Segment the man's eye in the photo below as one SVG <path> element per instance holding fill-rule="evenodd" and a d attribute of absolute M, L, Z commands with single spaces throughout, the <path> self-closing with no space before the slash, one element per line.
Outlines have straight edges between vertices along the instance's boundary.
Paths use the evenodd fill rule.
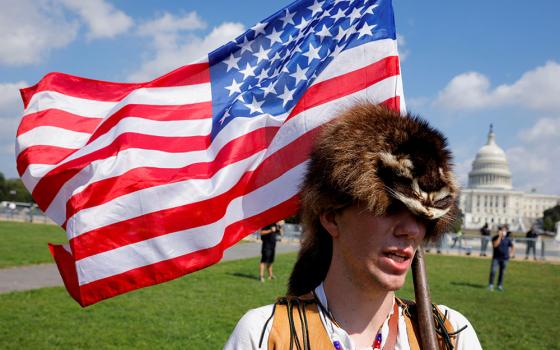
<path fill-rule="evenodd" d="M 386 215 L 393 215 L 398 213 L 401 211 L 406 209 L 404 205 L 400 201 L 394 200 L 393 199 L 387 208 L 386 213 Z"/>

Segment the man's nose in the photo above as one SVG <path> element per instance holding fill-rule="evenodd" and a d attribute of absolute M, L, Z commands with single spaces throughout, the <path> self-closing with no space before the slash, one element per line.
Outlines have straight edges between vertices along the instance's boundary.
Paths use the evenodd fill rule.
<path fill-rule="evenodd" d="M 413 214 L 409 211 L 403 211 L 400 216 L 398 224 L 396 230 L 396 235 L 401 236 L 407 236 L 413 239 L 423 239 L 426 231 L 426 226 L 424 222 L 419 218 Z"/>

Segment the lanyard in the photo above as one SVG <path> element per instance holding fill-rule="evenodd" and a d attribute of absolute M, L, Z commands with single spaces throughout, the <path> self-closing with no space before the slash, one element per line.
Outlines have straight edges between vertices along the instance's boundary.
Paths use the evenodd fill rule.
<path fill-rule="evenodd" d="M 389 330 L 387 339 L 383 348 L 381 348 L 382 340 L 382 335 L 381 330 L 377 333 L 372 344 L 372 349 L 377 350 L 394 350 L 395 345 L 398 332 L 398 315 L 399 317 L 398 308 L 398 303 L 394 301 L 393 312 L 388 321 Z M 344 350 L 344 349 L 340 341 L 337 337 L 333 337 L 333 345 L 336 350 Z"/>

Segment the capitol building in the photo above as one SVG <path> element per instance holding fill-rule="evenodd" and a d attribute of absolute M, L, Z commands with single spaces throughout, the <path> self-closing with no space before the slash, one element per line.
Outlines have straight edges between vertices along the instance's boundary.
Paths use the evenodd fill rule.
<path fill-rule="evenodd" d="M 487 222 L 492 229 L 501 224 L 508 224 L 512 231 L 527 231 L 537 218 L 542 218 L 544 211 L 560 203 L 560 196 L 540 194 L 533 192 L 528 193 L 514 190 L 512 186 L 512 176 L 505 153 L 496 143 L 496 137 L 491 125 L 487 142 L 477 153 L 468 176 L 468 186 L 460 191 L 459 206 L 464 216 L 463 223 L 465 229 L 479 229 Z"/>

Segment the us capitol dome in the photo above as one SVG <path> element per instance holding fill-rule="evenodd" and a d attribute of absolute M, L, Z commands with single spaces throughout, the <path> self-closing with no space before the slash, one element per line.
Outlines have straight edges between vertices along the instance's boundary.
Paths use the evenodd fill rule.
<path fill-rule="evenodd" d="M 478 151 L 472 164 L 472 168 L 468 175 L 468 186 L 461 191 L 459 202 L 459 206 L 463 214 L 463 224 L 466 229 L 478 229 L 486 223 L 493 227 L 502 224 L 508 224 L 511 230 L 518 231 L 527 231 L 537 218 L 542 218 L 544 210 L 553 207 L 560 202 L 560 196 L 541 194 L 537 194 L 534 190 L 530 193 L 514 190 L 512 184 L 512 175 L 505 152 L 498 146 L 492 125 L 490 125 L 487 141 Z"/>
<path fill-rule="evenodd" d="M 495 137 L 492 125 L 490 125 L 490 130 L 488 136 L 487 143 L 477 153 L 472 165 L 472 171 L 469 173 L 468 188 L 482 188 L 495 189 L 512 190 L 512 178 L 505 152 L 496 144 Z"/>

